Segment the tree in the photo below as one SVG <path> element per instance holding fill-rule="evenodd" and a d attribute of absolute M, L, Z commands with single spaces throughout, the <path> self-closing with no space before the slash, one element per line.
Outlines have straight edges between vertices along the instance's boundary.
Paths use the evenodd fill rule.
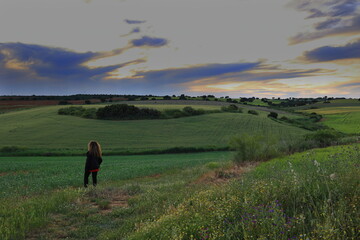
<path fill-rule="evenodd" d="M 169 96 L 167 95 L 163 97 L 163 100 L 169 100 L 173 99 Z"/>

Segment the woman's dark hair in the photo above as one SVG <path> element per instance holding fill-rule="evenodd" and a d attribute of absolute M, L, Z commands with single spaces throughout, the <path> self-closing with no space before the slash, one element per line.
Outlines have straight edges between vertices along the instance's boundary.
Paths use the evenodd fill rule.
<path fill-rule="evenodd" d="M 102 152 L 101 147 L 99 143 L 95 141 L 90 141 L 88 144 L 88 150 L 89 154 L 94 155 L 92 156 L 100 157 L 102 156 Z"/>

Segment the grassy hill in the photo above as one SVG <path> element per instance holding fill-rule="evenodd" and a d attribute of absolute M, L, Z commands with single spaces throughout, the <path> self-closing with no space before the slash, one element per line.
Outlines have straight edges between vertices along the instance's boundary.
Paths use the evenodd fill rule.
<path fill-rule="evenodd" d="M 311 109 L 301 110 L 309 113 L 315 112 L 315 113 L 323 115 L 324 119 L 324 124 L 330 127 L 345 133 L 356 134 L 360 134 L 360 101 L 356 100 L 334 100 L 329 104 L 319 104 Z"/>
<path fill-rule="evenodd" d="M 308 132 L 304 130 L 276 122 L 266 117 L 267 113 L 264 112 L 257 116 L 245 113 L 220 113 L 174 119 L 117 121 L 85 119 L 72 116 L 57 115 L 57 110 L 62 106 L 50 106 L 6 113 L 0 115 L 0 135 L 5 137 L 0 138 L 0 147 L 9 146 L 25 147 L 27 152 L 40 153 L 52 152 L 65 153 L 83 153 L 89 140 L 98 140 L 102 145 L 105 152 L 127 151 L 131 152 L 178 147 L 226 147 L 230 138 L 241 133 L 247 133 L 251 134 L 258 133 L 273 136 L 284 139 L 294 139 Z M 160 107 L 155 105 L 148 105 L 149 107 Z M 215 107 L 207 106 L 207 110 Z"/>

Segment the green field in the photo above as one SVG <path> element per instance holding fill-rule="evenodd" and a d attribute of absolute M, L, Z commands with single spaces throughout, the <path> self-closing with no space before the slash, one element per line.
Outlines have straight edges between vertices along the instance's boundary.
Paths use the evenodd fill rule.
<path fill-rule="evenodd" d="M 74 199 L 79 198 L 85 193 L 83 189 L 83 172 L 85 161 L 85 157 L 1 157 L 0 176 L 1 193 L 0 198 L 1 202 L 0 209 L 0 239 L 21 239 L 25 237 L 25 233 L 30 229 L 35 228 L 47 221 L 48 214 L 63 210 L 64 206 L 71 206 Z M 117 184 L 126 185 L 126 181 L 130 182 L 130 187 L 141 182 L 143 177 L 150 176 L 150 181 L 154 175 L 154 179 L 163 174 L 170 175 L 197 168 L 196 173 L 192 171 L 192 176 L 188 178 L 189 180 L 203 173 L 206 169 L 205 164 L 223 164 L 227 162 L 230 157 L 231 153 L 227 152 L 213 152 L 209 153 L 179 154 L 165 155 L 119 156 L 113 156 L 105 157 L 98 178 L 99 186 L 107 186 Z"/>
<path fill-rule="evenodd" d="M 2 184 L 9 185 L 1 192 L 14 192 L 1 197 L 0 214 L 0 238 L 5 240 L 10 239 L 115 239 L 214 239 L 301 239 L 305 236 L 311 239 L 356 239 L 360 236 L 359 193 L 359 167 L 360 161 L 359 150 L 360 145 L 341 146 L 309 151 L 269 161 L 256 167 L 245 166 L 249 172 L 244 175 L 236 175 L 235 170 L 228 171 L 230 154 L 222 152 L 190 154 L 119 157 L 107 157 L 99 176 L 99 187 L 85 190 L 81 188 L 83 159 L 77 157 L 70 159 L 59 157 L 36 158 L 32 157 L 15 157 L 1 158 L 1 162 L 6 162 L 0 167 L 3 180 Z"/>
<path fill-rule="evenodd" d="M 0 114 L 0 135 L 5 137 L 0 138 L 0 146 L 13 146 L 26 147 L 31 152 L 58 152 L 62 153 L 73 152 L 80 154 L 86 150 L 86 145 L 89 140 L 97 140 L 102 144 L 105 153 L 110 151 L 139 151 L 177 147 L 226 147 L 230 138 L 241 133 L 260 133 L 286 139 L 294 139 L 308 132 L 304 130 L 276 122 L 266 117 L 266 112 L 256 116 L 245 113 L 221 113 L 179 118 L 178 119 L 144 120 L 116 121 L 87 119 L 71 116 L 58 115 L 57 110 L 62 106 L 51 106 Z"/>
<path fill-rule="evenodd" d="M 0 115 L 0 202 L 0 240 L 24 239 L 98 239 L 102 240 L 131 239 L 137 240 L 150 239 L 210 239 L 214 240 L 227 239 L 360 239 L 359 183 L 360 144 L 317 149 L 288 156 L 292 152 L 312 148 L 315 142 L 305 141 L 303 136 L 312 132 L 267 117 L 269 111 L 277 111 L 280 117 L 285 116 L 292 119 L 306 117 L 299 114 L 288 114 L 281 111 L 252 106 L 243 106 L 243 113 L 232 113 L 224 112 L 170 119 L 117 121 L 88 119 L 57 114 L 58 109 L 67 106 L 49 106 L 8 112 Z M 324 116 L 324 124 L 346 133 L 359 134 L 360 107 L 358 102 L 341 100 L 327 104 L 319 104 L 311 109 L 297 109 L 309 113 L 315 112 Z M 88 140 L 97 140 L 102 144 L 104 155 L 97 187 L 83 188 L 83 174 Z M 228 147 L 230 138 L 247 134 L 252 138 L 238 149 L 238 153 L 245 149 L 258 153 L 269 153 L 258 160 L 246 159 L 237 165 L 234 161 L 235 152 L 213 150 Z M 178 154 L 145 155 L 145 151 L 165 150 L 174 148 L 198 148 L 209 152 Z M 188 105 L 180 101 L 173 104 L 163 101 L 159 104 L 141 102 L 127 103 L 158 109 L 181 109 Z M 188 102 L 194 109 L 219 110 L 224 103 L 204 101 L 204 105 Z M 260 136 L 265 136 L 260 145 L 250 141 Z M 264 163 L 266 156 L 284 156 Z M 256 109 L 260 115 L 247 114 L 248 109 Z M 83 107 L 101 107 L 106 104 L 90 104 Z M 128 154 L 120 156 L 115 153 Z M 135 153 L 144 155 L 129 155 Z"/>
<path fill-rule="evenodd" d="M 41 192 L 70 187 L 83 187 L 83 172 L 86 157 L 72 156 L 68 157 L 0 157 L 1 166 L 0 167 L 0 183 L 2 192 L 0 199 L 12 197 L 19 197 L 30 196 Z M 204 164 L 209 162 L 228 161 L 231 154 L 230 152 L 207 152 L 205 153 L 179 154 L 145 155 L 133 156 L 112 156 L 104 157 L 104 161 L 99 177 L 99 181 L 108 182 L 108 181 L 132 179 L 162 173 L 169 170 L 180 170 L 186 168 Z"/>
<path fill-rule="evenodd" d="M 309 113 L 314 112 L 323 115 L 324 119 L 324 124 L 330 127 L 345 133 L 356 134 L 360 134 L 360 106 L 342 106 L 336 107 L 328 106 L 330 107 L 325 107 L 317 109 L 303 110 Z"/>

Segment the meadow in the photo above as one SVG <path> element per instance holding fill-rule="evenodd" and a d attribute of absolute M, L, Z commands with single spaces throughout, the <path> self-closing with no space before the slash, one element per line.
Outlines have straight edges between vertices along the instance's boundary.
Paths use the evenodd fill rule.
<path fill-rule="evenodd" d="M 262 163 L 249 163 L 235 167 L 227 160 L 232 158 L 228 153 L 221 152 L 169 155 L 159 155 L 147 160 L 145 156 L 132 156 L 117 160 L 108 157 L 109 164 L 101 170 L 101 184 L 96 188 L 83 189 L 78 187 L 81 183 L 81 173 L 62 173 L 72 179 L 74 183 L 61 182 L 45 189 L 26 194 L 22 190 L 14 195 L 2 198 L 1 211 L 1 239 L 56 239 L 60 238 L 75 239 L 304 239 L 358 239 L 360 232 L 359 198 L 360 168 L 359 144 L 318 149 L 276 159 Z M 11 157 L 7 160 L 14 163 L 15 173 L 23 174 L 22 165 L 28 161 L 34 161 L 34 169 L 42 171 L 43 177 L 52 177 L 54 167 L 64 166 L 54 157 L 49 157 L 44 167 L 39 165 L 35 158 L 25 158 Z M 33 185 L 37 189 L 38 181 L 26 174 L 27 187 Z M 132 171 L 130 178 L 120 176 Z M 56 183 L 56 177 L 44 184 Z M 149 164 L 154 168 L 148 171 Z M 10 177 L 15 174 L 9 174 L 4 177 Z"/>
<path fill-rule="evenodd" d="M 126 239 L 358 239 L 360 235 L 360 217 L 359 213 L 360 199 L 360 165 L 359 144 L 349 146 L 340 146 L 314 150 L 277 159 L 261 164 L 253 170 L 249 172 L 239 180 L 235 180 L 225 186 L 217 186 L 198 192 L 155 220 L 145 224 Z"/>
<path fill-rule="evenodd" d="M 85 161 L 86 157 L 2 157 L 0 160 L 1 164 L 0 169 L 1 200 L 0 211 L 0 239 L 22 239 L 29 230 L 45 223 L 49 214 L 55 212 L 62 210 L 65 206 L 70 206 L 75 199 L 80 197 L 87 192 L 83 190 L 83 174 Z M 112 183 L 132 179 L 132 185 L 136 185 L 137 181 L 146 176 L 155 176 L 168 172 L 180 171 L 205 165 L 209 163 L 218 164 L 227 162 L 230 156 L 230 152 L 212 152 L 208 153 L 178 154 L 165 155 L 119 156 L 111 156 L 104 158 L 104 162 L 99 177 L 99 185 L 106 184 L 108 185 Z"/>
<path fill-rule="evenodd" d="M 294 139 L 307 133 L 308 131 L 273 121 L 267 117 L 267 112 L 262 112 L 257 116 L 245 113 L 220 113 L 172 119 L 115 121 L 87 119 L 72 116 L 58 115 L 57 110 L 62 106 L 50 106 L 6 113 L 0 115 L 0 135 L 7 138 L 0 138 L 0 146 L 15 147 L 14 155 L 18 151 L 33 155 L 46 155 L 83 154 L 86 149 L 86 145 L 89 140 L 95 139 L 102 144 L 105 152 L 114 154 L 119 153 L 127 153 L 182 147 L 217 149 L 226 147 L 232 136 L 244 133 L 259 133 L 285 139 Z M 219 106 L 194 106 L 194 108 L 219 109 Z M 168 107 L 174 108 L 183 106 L 149 105 L 164 109 Z"/>
<path fill-rule="evenodd" d="M 240 105 L 244 109 L 242 113 L 221 112 L 195 116 L 170 119 L 117 121 L 88 119 L 57 114 L 58 109 L 65 106 L 46 106 L 8 112 L 0 115 L 0 193 L 0 239 L 179 239 L 358 239 L 360 235 L 359 193 L 360 179 L 360 165 L 359 144 L 311 150 L 286 156 L 291 152 L 307 149 L 296 145 L 312 145 L 313 140 L 304 140 L 305 136 L 313 132 L 268 117 L 269 111 L 275 111 L 282 117 L 293 119 L 305 117 L 301 115 L 259 107 Z M 358 134 L 358 103 L 353 101 L 334 104 L 319 104 L 311 109 L 295 109 L 309 113 L 316 112 L 326 117 L 323 123 L 345 133 Z M 88 140 L 97 140 L 103 145 L 104 161 L 98 178 L 99 182 L 97 187 L 82 188 L 86 147 Z M 171 103 L 167 101 L 151 102 L 134 102 L 136 106 L 156 108 L 161 111 L 168 109 L 182 109 L 189 105 L 196 109 L 219 110 L 225 103 L 204 101 L 202 105 L 195 101 Z M 254 153 L 264 159 L 246 157 L 237 162 L 238 151 L 215 151 L 221 149 L 227 149 L 234 138 L 248 152 Z M 180 152 L 187 148 L 204 152 L 181 154 L 153 154 L 158 150 L 176 150 Z M 81 105 L 87 108 L 101 107 L 106 104 Z M 280 148 L 292 144 L 295 150 Z M 248 114 L 248 110 L 255 110 L 259 115 Z M 262 139 L 260 143 L 250 142 L 257 139 Z M 330 120 L 336 116 L 340 119 Z"/>
<path fill-rule="evenodd" d="M 360 106 L 340 106 L 334 107 L 331 105 L 327 105 L 329 106 L 316 109 L 302 110 L 308 113 L 314 112 L 323 115 L 324 119 L 323 123 L 328 126 L 342 132 L 350 134 L 360 134 Z"/>

